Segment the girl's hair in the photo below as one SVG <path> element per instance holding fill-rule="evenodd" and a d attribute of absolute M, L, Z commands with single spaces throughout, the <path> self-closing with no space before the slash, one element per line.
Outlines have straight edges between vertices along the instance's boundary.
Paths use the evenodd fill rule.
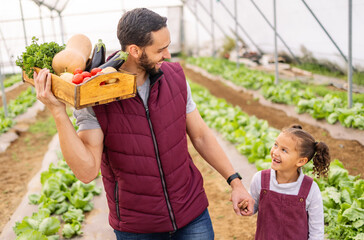
<path fill-rule="evenodd" d="M 330 160 L 330 155 L 328 146 L 323 142 L 318 142 L 313 138 L 311 134 L 303 130 L 300 125 L 291 125 L 290 127 L 283 130 L 282 133 L 290 133 L 299 140 L 297 145 L 300 157 L 307 157 L 309 162 L 313 158 L 313 166 L 314 164 L 313 171 L 314 175 L 321 176 L 326 176 L 329 170 Z"/>

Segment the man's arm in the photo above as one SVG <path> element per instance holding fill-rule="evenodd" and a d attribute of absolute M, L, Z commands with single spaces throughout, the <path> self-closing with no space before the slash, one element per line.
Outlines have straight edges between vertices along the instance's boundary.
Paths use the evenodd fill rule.
<path fill-rule="evenodd" d="M 90 182 L 97 177 L 100 169 L 103 146 L 103 134 L 101 129 L 96 129 L 81 131 L 78 135 L 76 132 L 66 112 L 66 108 L 65 104 L 57 100 L 51 91 L 51 76 L 48 69 L 43 69 L 38 73 L 40 74 L 34 73 L 34 81 L 38 99 L 45 104 L 52 114 L 55 120 L 56 126 L 59 136 L 62 153 L 67 163 L 77 178 L 84 183 Z"/>
<path fill-rule="evenodd" d="M 218 143 L 215 137 L 212 132 L 203 120 L 197 109 L 187 114 L 187 132 L 195 148 L 204 159 L 214 168 L 226 179 L 231 175 L 235 173 L 234 168 L 221 147 Z M 237 178 L 231 182 L 232 192 L 231 198 L 233 205 L 234 211 L 239 215 L 250 215 L 253 213 L 254 201 L 250 195 L 246 190 L 241 181 Z M 238 204 L 243 200 L 248 200 L 248 211 L 246 212 L 238 208 Z"/>

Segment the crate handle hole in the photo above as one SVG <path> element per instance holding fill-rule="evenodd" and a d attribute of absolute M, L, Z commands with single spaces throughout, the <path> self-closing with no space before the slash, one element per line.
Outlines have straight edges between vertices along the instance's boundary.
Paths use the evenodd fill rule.
<path fill-rule="evenodd" d="M 117 84 L 119 81 L 119 79 L 117 78 L 113 79 L 110 79 L 99 83 L 101 84 L 98 85 L 102 86 L 114 84 Z M 111 81 L 111 82 L 108 81 L 112 80 Z"/>

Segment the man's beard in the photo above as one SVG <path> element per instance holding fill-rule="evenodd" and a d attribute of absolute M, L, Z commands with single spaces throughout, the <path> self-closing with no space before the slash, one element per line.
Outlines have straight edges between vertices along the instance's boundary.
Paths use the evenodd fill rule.
<path fill-rule="evenodd" d="M 146 71 L 149 75 L 154 75 L 158 73 L 159 71 L 160 70 L 155 68 L 155 63 L 154 63 L 151 61 L 150 60 L 145 52 L 146 51 L 143 51 L 139 61 L 140 67 Z M 165 59 L 161 59 L 162 62 Z"/>

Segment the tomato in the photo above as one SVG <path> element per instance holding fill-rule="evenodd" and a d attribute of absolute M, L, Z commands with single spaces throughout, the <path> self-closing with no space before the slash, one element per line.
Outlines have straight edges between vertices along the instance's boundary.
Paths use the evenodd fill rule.
<path fill-rule="evenodd" d="M 91 78 L 92 77 L 85 77 L 82 82 L 85 82 Z"/>
<path fill-rule="evenodd" d="M 83 81 L 84 77 L 82 74 L 76 74 L 73 76 L 72 83 L 77 84 L 81 83 Z"/>
<path fill-rule="evenodd" d="M 102 71 L 102 69 L 100 68 L 93 68 L 91 71 L 91 75 L 93 76 Z"/>
<path fill-rule="evenodd" d="M 85 77 L 83 78 L 90 77 L 92 76 L 90 72 L 84 71 L 83 70 L 82 75 Z"/>
<path fill-rule="evenodd" d="M 74 75 L 79 74 L 80 74 L 84 71 L 80 68 L 76 68 L 73 72 Z"/>

